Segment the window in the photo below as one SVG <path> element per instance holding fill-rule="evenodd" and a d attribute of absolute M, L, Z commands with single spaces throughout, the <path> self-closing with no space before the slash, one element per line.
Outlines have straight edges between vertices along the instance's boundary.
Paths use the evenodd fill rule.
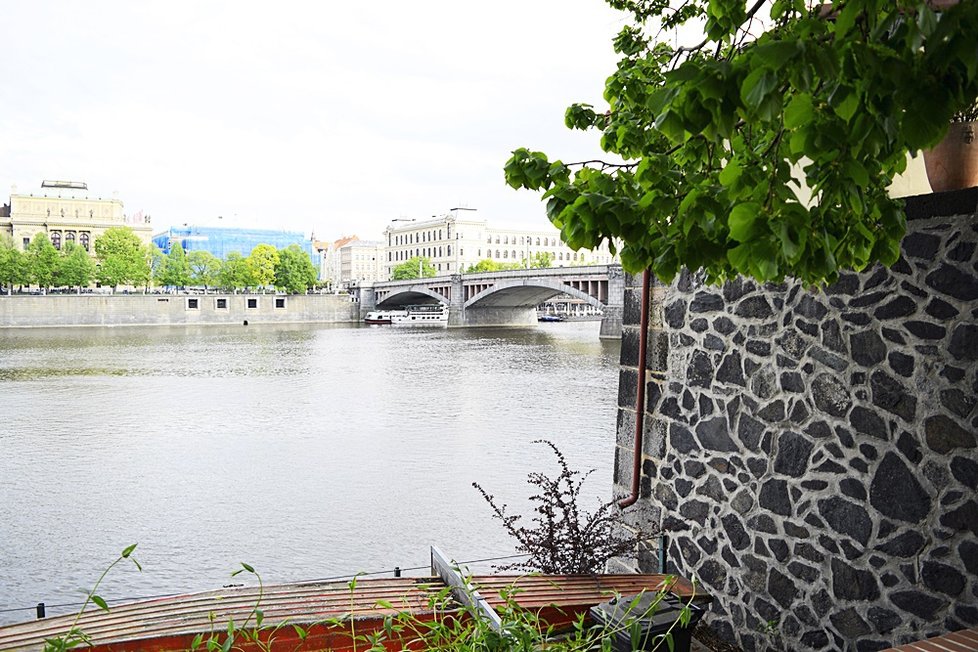
<path fill-rule="evenodd" d="M 82 232 L 79 237 L 79 241 L 81 245 L 86 251 L 90 251 L 90 236 L 88 232 Z"/>
<path fill-rule="evenodd" d="M 508 236 L 504 236 L 503 240 L 503 244 L 509 244 L 509 240 Z"/>
<path fill-rule="evenodd" d="M 442 257 L 443 255 L 443 249 L 440 245 L 438 248 L 438 257 Z"/>
<path fill-rule="evenodd" d="M 74 243 L 76 238 L 75 232 L 71 231 L 67 231 L 65 235 L 65 240 L 66 244 L 69 243 Z"/>
<path fill-rule="evenodd" d="M 228 310 L 228 298 L 215 298 L 215 309 L 220 310 Z"/>
<path fill-rule="evenodd" d="M 512 258 L 515 259 L 517 258 L 517 253 L 514 249 L 512 252 Z"/>
<path fill-rule="evenodd" d="M 62 239 L 61 241 L 62 235 L 60 231 L 53 231 L 50 238 L 52 244 L 57 250 L 61 250 Z"/>
<path fill-rule="evenodd" d="M 451 256 L 452 255 L 451 246 L 452 245 L 448 245 L 447 248 L 447 256 Z M 461 249 L 460 251 L 460 256 L 461 254 Z"/>
<path fill-rule="evenodd" d="M 28 237 L 24 237 L 22 241 L 24 251 L 25 250 L 29 247 L 30 242 L 30 238 Z"/>
<path fill-rule="evenodd" d="M 186 310 L 199 310 L 199 299 L 197 298 L 188 297 L 186 300 Z"/>
<path fill-rule="evenodd" d="M 495 253 L 495 258 L 497 258 L 497 259 L 501 257 L 500 255 L 500 251 L 498 250 L 496 250 Z"/>
<path fill-rule="evenodd" d="M 536 239 L 536 244 L 538 247 L 541 243 L 540 239 L 538 236 Z"/>
<path fill-rule="evenodd" d="M 496 244 L 500 244 L 500 238 L 497 234 L 495 241 Z"/>
<path fill-rule="evenodd" d="M 258 309 L 258 298 L 248 298 L 246 301 L 246 305 L 247 309 Z"/>
<path fill-rule="evenodd" d="M 510 257 L 508 256 L 509 252 L 505 250 L 503 252 L 503 257 L 504 259 Z"/>
<path fill-rule="evenodd" d="M 277 309 L 282 309 L 286 308 L 286 297 L 276 297 L 275 300 L 274 307 Z"/>

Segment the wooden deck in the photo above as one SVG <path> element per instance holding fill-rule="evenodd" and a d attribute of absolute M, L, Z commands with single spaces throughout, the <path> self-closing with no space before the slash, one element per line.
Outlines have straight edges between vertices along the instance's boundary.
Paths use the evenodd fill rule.
<path fill-rule="evenodd" d="M 978 652 L 978 628 L 963 630 L 889 649 L 883 652 Z"/>
<path fill-rule="evenodd" d="M 189 650 L 197 634 L 225 633 L 230 619 L 241 628 L 258 604 L 264 615 L 261 640 L 273 639 L 273 650 L 352 650 L 354 638 L 382 630 L 385 616 L 408 612 L 421 621 L 435 617 L 430 599 L 447 587 L 439 578 L 360 579 L 352 590 L 348 582 L 332 582 L 267 586 L 260 597 L 256 587 L 231 588 L 115 606 L 107 613 L 94 608 L 81 616 L 77 626 L 92 639 L 92 652 L 153 651 Z M 468 579 L 493 608 L 503 608 L 506 594 L 518 607 L 535 611 L 546 622 L 557 627 L 571 623 L 592 606 L 619 594 L 625 595 L 662 589 L 665 575 L 525 576 L 476 576 Z M 0 651 L 41 650 L 45 638 L 64 635 L 70 628 L 75 616 L 61 616 L 0 627 Z M 669 587 L 672 593 L 689 599 L 694 587 L 680 579 Z M 246 650 L 259 649 L 252 643 L 238 639 L 234 648 Z M 440 617 L 453 617 L 453 612 L 441 612 Z M 255 627 L 253 615 L 247 627 Z"/>

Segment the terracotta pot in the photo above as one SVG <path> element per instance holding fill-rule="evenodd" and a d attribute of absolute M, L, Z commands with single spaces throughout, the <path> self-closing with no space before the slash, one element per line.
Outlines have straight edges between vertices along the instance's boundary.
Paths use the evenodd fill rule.
<path fill-rule="evenodd" d="M 968 122 L 966 123 L 951 123 L 944 139 L 932 149 L 923 151 L 923 155 L 927 176 L 933 192 L 942 192 L 978 186 L 978 123 Z"/>

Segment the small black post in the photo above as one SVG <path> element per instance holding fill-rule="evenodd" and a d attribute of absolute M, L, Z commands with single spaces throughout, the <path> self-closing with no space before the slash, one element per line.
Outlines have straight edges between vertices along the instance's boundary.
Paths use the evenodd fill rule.
<path fill-rule="evenodd" d="M 45 608 L 45 602 L 39 602 L 36 606 L 36 613 L 37 619 L 41 619 L 45 618 L 46 613 Z"/>
<path fill-rule="evenodd" d="M 399 566 L 395 566 L 394 571 L 394 577 L 401 577 L 401 570 Z"/>
<path fill-rule="evenodd" d="M 667 552 L 666 548 L 667 544 L 667 537 L 664 535 L 659 537 L 659 572 L 662 574 L 667 574 Z"/>

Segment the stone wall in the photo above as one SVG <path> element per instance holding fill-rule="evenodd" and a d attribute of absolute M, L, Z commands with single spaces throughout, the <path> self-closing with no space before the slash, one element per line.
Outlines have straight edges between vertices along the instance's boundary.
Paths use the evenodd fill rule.
<path fill-rule="evenodd" d="M 641 499 L 625 513 L 632 526 L 656 521 L 666 530 L 669 571 L 697 577 L 716 598 L 708 620 L 719 634 L 748 650 L 872 650 L 978 624 L 978 409 L 978 218 L 978 189 L 907 199 L 908 234 L 903 243 L 903 257 L 892 267 L 845 275 L 825 291 L 810 291 L 796 283 L 762 287 L 743 279 L 718 287 L 704 286 L 688 274 L 666 287 L 656 286 L 651 305 Z M 617 493 L 628 493 L 631 481 L 640 291 L 640 279 L 630 278 L 626 292 L 615 479 Z M 626 564 L 637 570 L 656 571 L 654 553 Z"/>
<path fill-rule="evenodd" d="M 358 320 L 359 307 L 345 295 L 273 295 L 269 294 L 145 295 L 114 294 L 110 295 L 56 295 L 40 296 L 24 295 L 0 296 L 0 328 L 19 327 L 213 324 L 239 324 L 246 320 L 250 323 L 323 323 L 352 322 Z"/>

